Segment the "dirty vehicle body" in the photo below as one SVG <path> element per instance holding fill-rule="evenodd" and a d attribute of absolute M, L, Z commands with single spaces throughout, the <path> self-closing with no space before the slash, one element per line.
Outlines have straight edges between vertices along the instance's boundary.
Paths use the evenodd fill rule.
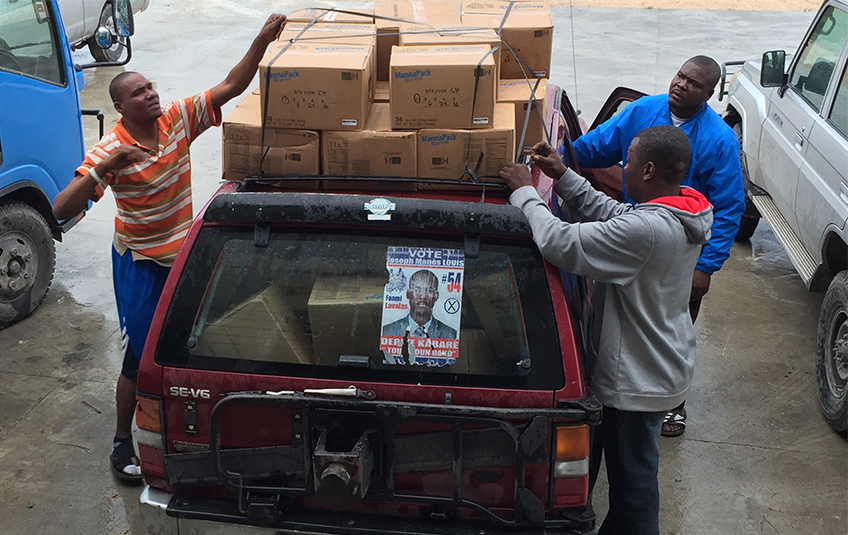
<path fill-rule="evenodd" d="M 54 0 L 3 0 L 0 4 L 0 102 L 4 103 L 0 117 L 0 329 L 30 315 L 43 300 L 52 282 L 55 260 L 54 239 L 59 240 L 83 215 L 66 222 L 56 221 L 52 214 L 52 200 L 74 178 L 74 171 L 84 157 L 82 115 L 93 115 L 99 117 L 102 136 L 104 114 L 99 110 L 81 110 L 79 94 L 84 85 L 83 69 L 100 65 L 122 65 L 129 61 L 130 49 L 124 62 L 75 65 L 57 5 Z M 129 37 L 133 32 L 133 20 L 126 0 L 109 0 L 110 10 L 114 4 L 118 24 L 110 17 L 112 31 L 104 27 L 98 34 L 104 48 L 123 38 L 129 48 Z"/>
<path fill-rule="evenodd" d="M 821 409 L 827 421 L 837 432 L 848 429 L 848 253 L 848 104 L 848 1 L 828 0 L 822 6 L 787 69 L 785 51 L 766 51 L 761 61 L 733 62 L 726 64 L 722 85 L 729 74 L 727 66 L 737 67 L 726 93 L 728 102 L 725 119 L 739 135 L 748 204 L 738 237 L 747 240 L 753 233 L 761 216 L 767 221 L 810 291 L 827 290 L 820 314 L 816 356 L 817 376 Z"/>
<path fill-rule="evenodd" d="M 521 211 L 506 204 L 508 192 L 499 185 L 385 178 L 378 186 L 360 180 L 322 177 L 322 193 L 313 192 L 315 181 L 265 179 L 225 184 L 195 221 L 163 292 L 141 363 L 138 384 L 138 445 L 146 486 L 141 496 L 142 517 L 151 533 L 452 533 L 589 533 L 595 520 L 583 516 L 588 493 L 588 428 L 600 420 L 600 408 L 585 381 L 581 330 L 585 328 L 586 282 L 544 262 L 533 242 L 529 226 Z M 460 275 L 439 275 L 432 317 L 447 323 L 455 312 L 459 335 L 455 362 L 435 355 L 413 363 L 409 334 L 392 347 L 384 312 L 402 303 L 387 297 L 400 272 L 386 257 L 399 248 L 418 257 L 452 252 L 463 266 Z M 578 123 L 567 99 L 551 85 L 549 102 L 562 102 L 568 118 L 554 130 L 565 143 Z M 538 190 L 551 199 L 552 179 L 537 174 Z M 561 116 L 550 109 L 549 124 Z"/>

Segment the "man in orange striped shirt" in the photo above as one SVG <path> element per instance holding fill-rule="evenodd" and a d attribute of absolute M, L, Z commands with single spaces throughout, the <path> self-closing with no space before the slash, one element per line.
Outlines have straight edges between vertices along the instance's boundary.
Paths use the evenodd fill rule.
<path fill-rule="evenodd" d="M 70 219 L 85 209 L 88 199 L 99 201 L 106 187 L 111 187 L 117 206 L 113 244 L 113 280 L 122 334 L 123 363 L 116 390 L 116 432 L 110 461 L 116 476 L 125 481 L 140 481 L 142 477 L 132 442 L 131 427 L 135 404 L 136 380 L 139 362 L 151 321 L 168 273 L 192 222 L 190 144 L 205 130 L 221 123 L 221 106 L 247 89 L 269 44 L 277 39 L 285 24 L 286 16 L 274 14 L 269 17 L 242 60 L 233 68 L 222 83 L 196 96 L 161 105 L 151 82 L 138 73 L 124 72 L 114 78 L 109 89 L 115 108 L 122 116 L 114 128 L 95 145 L 78 169 L 72 182 L 55 197 L 53 212 L 57 220 Z"/>

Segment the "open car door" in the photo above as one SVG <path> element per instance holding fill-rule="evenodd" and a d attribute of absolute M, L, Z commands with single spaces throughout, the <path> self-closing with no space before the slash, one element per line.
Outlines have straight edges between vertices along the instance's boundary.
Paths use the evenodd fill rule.
<path fill-rule="evenodd" d="M 620 201 L 623 201 L 622 188 L 622 167 L 620 163 L 608 168 L 581 169 L 581 174 L 587 177 L 593 184 L 595 188 Z M 619 114 L 630 103 L 643 97 L 646 93 L 623 87 L 618 87 L 610 95 L 589 129 L 591 131 L 607 120 Z"/>

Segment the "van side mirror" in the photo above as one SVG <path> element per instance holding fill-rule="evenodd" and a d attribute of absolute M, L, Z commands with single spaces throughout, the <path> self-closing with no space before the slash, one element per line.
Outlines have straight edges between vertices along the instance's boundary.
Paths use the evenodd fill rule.
<path fill-rule="evenodd" d="M 115 32 L 120 37 L 128 37 L 134 34 L 134 23 L 133 14 L 128 0 L 113 0 L 113 11 L 115 26 Z"/>
<path fill-rule="evenodd" d="M 97 62 L 74 66 L 77 71 L 98 66 L 119 66 L 126 65 L 132 57 L 132 50 L 130 44 L 130 37 L 134 32 L 134 22 L 132 10 L 128 0 L 109 0 L 112 10 L 111 17 L 105 24 L 97 28 L 93 36 L 97 46 L 107 52 L 115 46 L 118 53 L 102 54 L 106 57 L 93 54 Z M 117 61 L 125 47 L 126 55 L 125 59 Z M 110 61 L 110 55 L 115 58 Z"/>
<path fill-rule="evenodd" d="M 94 35 L 95 40 L 100 47 L 104 49 L 110 48 L 117 42 L 131 36 L 134 32 L 134 22 L 131 10 L 129 6 L 128 0 L 112 0 L 112 18 L 109 22 L 108 26 L 102 26 L 97 29 Z"/>
<path fill-rule="evenodd" d="M 760 85 L 763 87 L 781 87 L 786 84 L 787 78 L 785 72 L 785 51 L 781 50 L 771 51 L 763 53 L 760 76 Z"/>

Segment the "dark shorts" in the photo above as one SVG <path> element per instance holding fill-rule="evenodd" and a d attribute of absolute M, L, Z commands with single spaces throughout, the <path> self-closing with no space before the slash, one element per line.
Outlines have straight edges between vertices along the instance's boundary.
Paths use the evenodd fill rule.
<path fill-rule="evenodd" d="M 131 251 L 121 255 L 112 247 L 113 280 L 121 332 L 123 359 L 121 374 L 132 381 L 137 377 L 139 361 L 143 352 L 146 338 L 153 316 L 170 269 L 149 260 L 133 261 Z"/>

